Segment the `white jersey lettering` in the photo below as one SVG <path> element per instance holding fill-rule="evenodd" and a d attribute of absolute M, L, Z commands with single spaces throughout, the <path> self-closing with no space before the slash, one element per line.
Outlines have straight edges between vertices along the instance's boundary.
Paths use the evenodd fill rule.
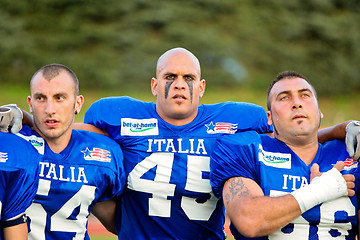
<path fill-rule="evenodd" d="M 148 139 L 148 147 L 147 152 L 164 152 L 179 153 L 183 153 L 198 154 L 207 155 L 208 153 L 205 146 L 204 139 L 191 139 L 185 140 L 181 138 L 177 139 Z"/>
<path fill-rule="evenodd" d="M 45 162 L 39 162 L 40 166 L 40 171 L 39 176 L 44 178 L 58 180 L 68 182 L 68 181 L 75 182 L 79 182 L 88 183 L 84 167 L 73 167 L 75 166 L 66 167 L 62 165 L 58 165 L 53 163 Z"/>
<path fill-rule="evenodd" d="M 305 186 L 308 185 L 308 180 L 303 176 L 295 176 L 291 175 L 283 174 L 283 185 L 282 189 L 288 189 L 290 186 L 292 191 L 293 191 L 297 189 Z M 300 186 L 298 188 L 297 186 L 299 182 L 300 184 Z"/>

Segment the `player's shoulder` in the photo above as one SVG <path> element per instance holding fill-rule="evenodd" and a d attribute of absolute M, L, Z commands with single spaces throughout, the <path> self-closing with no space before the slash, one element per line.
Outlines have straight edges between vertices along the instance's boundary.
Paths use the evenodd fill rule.
<path fill-rule="evenodd" d="M 89 131 L 77 129 L 74 129 L 72 133 L 75 140 L 80 141 L 84 143 L 92 144 L 96 144 L 100 146 L 107 146 L 110 148 L 116 147 L 117 149 L 119 146 L 119 145 L 116 141 L 109 137 L 108 136 L 97 133 L 96 133 Z"/>
<path fill-rule="evenodd" d="M 213 104 L 207 104 L 201 105 L 203 108 L 206 116 L 210 114 L 211 116 L 223 118 L 229 120 L 227 121 L 233 120 L 238 122 L 239 120 L 248 121 L 248 124 L 255 122 L 259 122 L 259 119 L 266 119 L 266 113 L 263 107 L 252 103 L 242 102 L 235 102 L 229 101 L 221 103 Z"/>
<path fill-rule="evenodd" d="M 243 131 L 245 132 L 240 132 L 235 134 L 231 134 L 223 136 L 222 137 L 217 139 L 218 144 L 222 144 L 228 146 L 228 148 L 234 148 L 251 145 L 252 144 L 256 142 L 260 142 L 262 138 L 260 134 L 254 131 Z"/>
<path fill-rule="evenodd" d="M 266 134 L 259 134 L 260 140 L 262 144 L 268 145 L 272 145 L 279 144 L 280 141 L 275 138 L 270 136 Z"/>
<path fill-rule="evenodd" d="M 31 152 L 35 151 L 30 143 L 24 139 L 14 134 L 8 133 L 4 133 L 0 132 L 0 149 L 11 149 L 17 151 L 19 151 L 19 149 L 26 151 L 30 151 Z"/>
<path fill-rule="evenodd" d="M 28 168 L 32 169 L 32 165 L 36 167 L 39 159 L 39 155 L 31 143 L 20 137 L 16 135 L 8 133 L 0 133 L 0 162 L 14 167 L 21 168 Z"/>
<path fill-rule="evenodd" d="M 253 131 L 248 131 L 244 132 L 238 133 L 231 135 L 227 135 L 217 139 L 217 143 L 214 150 L 211 155 L 211 159 L 210 164 L 211 170 L 210 179 L 213 189 L 214 194 L 218 197 L 221 197 L 223 186 L 226 181 L 232 177 L 241 176 L 244 170 L 254 166 L 255 158 L 250 158 L 258 153 L 257 143 L 260 141 L 260 136 L 257 132 Z"/>
<path fill-rule="evenodd" d="M 0 148 L 9 147 L 9 145 L 16 142 L 20 142 L 20 144 L 23 142 L 27 142 L 25 141 L 16 135 L 10 133 L 6 133 L 0 132 L 0 142 L 2 143 L 6 143 L 6 142 L 10 144 L 2 144 L 1 143 Z"/>
<path fill-rule="evenodd" d="M 264 109 L 260 106 L 253 103 L 243 102 L 242 102 L 229 101 L 220 103 L 212 104 L 204 104 L 203 107 L 212 110 L 219 110 L 217 109 L 225 110 L 244 111 L 242 110 L 250 111 L 248 110 L 255 111 L 264 111 Z"/>
<path fill-rule="evenodd" d="M 323 149 L 341 148 L 346 148 L 346 144 L 344 140 L 334 139 L 335 140 L 328 141 L 322 144 Z"/>
<path fill-rule="evenodd" d="M 85 122 L 92 121 L 97 119 L 115 125 L 119 124 L 119 120 L 122 118 L 139 118 L 148 116 L 153 116 L 155 111 L 155 104 L 152 102 L 147 102 L 125 96 L 119 97 L 110 97 L 101 99 L 92 104 L 85 114 Z M 141 109 L 141 111 L 138 110 Z"/>
<path fill-rule="evenodd" d="M 116 97 L 108 97 L 98 100 L 91 105 L 94 106 L 104 108 L 120 109 L 130 107 L 137 106 L 141 106 L 141 105 L 145 106 L 153 103 L 149 102 L 147 102 L 140 100 L 127 96 L 118 96 Z"/>
<path fill-rule="evenodd" d="M 109 168 L 113 171 L 117 171 L 118 167 L 123 165 L 123 153 L 121 147 L 112 139 L 107 136 L 83 130 L 74 129 L 72 132 L 72 137 L 71 144 L 69 147 L 68 154 L 69 161 L 75 161 L 79 165 L 85 164 L 95 166 L 101 166 Z M 76 159 L 73 158 L 77 155 Z"/>
<path fill-rule="evenodd" d="M 340 140 L 336 139 L 334 140 L 328 141 L 320 145 L 322 150 L 322 158 L 329 158 L 334 160 L 335 162 L 337 158 L 349 158 L 349 156 L 346 150 L 346 144 L 344 140 Z M 336 158 L 333 157 L 334 156 L 336 156 Z"/>

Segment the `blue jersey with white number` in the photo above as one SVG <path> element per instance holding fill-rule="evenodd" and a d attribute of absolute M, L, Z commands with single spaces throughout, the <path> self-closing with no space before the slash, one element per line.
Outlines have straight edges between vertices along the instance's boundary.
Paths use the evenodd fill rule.
<path fill-rule="evenodd" d="M 12 134 L 4 133 L 0 133 L 0 220 L 5 221 L 18 216 L 23 213 L 31 204 L 37 190 L 38 178 L 38 169 L 39 155 L 30 144 L 19 137 Z"/>
<path fill-rule="evenodd" d="M 87 228 L 88 216 L 93 205 L 98 202 L 108 200 L 118 196 L 123 192 L 126 182 L 123 164 L 123 155 L 120 147 L 116 142 L 105 136 L 90 132 L 79 130 L 73 130 L 70 142 L 66 148 L 60 153 L 54 153 L 43 139 L 36 132 L 25 126 L 18 135 L 31 142 L 42 156 L 39 166 L 39 187 L 34 202 L 26 212 L 31 219 L 29 239 L 44 240 L 63 239 L 89 239 Z"/>
<path fill-rule="evenodd" d="M 356 192 L 359 188 L 360 174 L 358 167 L 358 163 L 349 158 L 344 142 L 337 140 L 328 142 L 324 145 L 319 144 L 319 149 L 312 163 L 308 166 L 284 143 L 278 140 L 265 135 L 260 135 L 252 131 L 225 138 L 219 139 L 212 155 L 211 168 L 212 172 L 211 177 L 211 182 L 213 189 L 215 195 L 221 197 L 223 185 L 227 179 L 240 176 L 251 179 L 258 183 L 262 189 L 265 196 L 279 196 L 296 190 L 310 182 L 310 168 L 315 163 L 319 164 L 321 173 L 330 170 L 337 161 L 345 161 L 345 166 L 342 174 L 354 174 L 356 178 L 355 187 Z M 355 197 L 344 197 L 318 205 L 307 211 L 283 228 L 268 237 L 258 238 L 256 239 L 275 239 L 279 240 L 292 239 L 332 239 L 336 237 L 340 239 L 354 239 L 357 233 L 358 191 Z M 249 239 L 244 237 L 231 225 L 231 230 L 236 239 Z"/>
<path fill-rule="evenodd" d="M 223 239 L 223 226 L 224 218 L 222 202 L 213 195 L 209 179 L 210 161 L 209 157 L 216 139 L 222 136 L 251 129 L 263 132 L 272 131 L 267 124 L 265 111 L 261 107 L 251 104 L 230 102 L 211 105 L 201 105 L 197 116 L 191 123 L 181 126 L 174 126 L 162 120 L 157 114 L 154 103 L 141 101 L 126 97 L 115 97 L 100 100 L 94 103 L 87 112 L 85 116 L 85 122 L 92 124 L 107 131 L 111 137 L 119 143 L 123 150 L 128 185 L 121 202 L 121 216 L 117 215 L 117 228 L 119 239 Z"/>

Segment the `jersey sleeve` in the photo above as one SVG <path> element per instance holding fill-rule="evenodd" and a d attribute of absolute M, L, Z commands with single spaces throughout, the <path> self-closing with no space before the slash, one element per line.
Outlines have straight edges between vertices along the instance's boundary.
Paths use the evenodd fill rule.
<path fill-rule="evenodd" d="M 123 153 L 120 147 L 115 141 L 111 140 L 110 142 L 109 140 L 108 146 L 110 146 L 112 155 L 112 160 L 113 162 L 112 167 L 112 171 L 107 174 L 107 178 L 104 180 L 107 181 L 107 188 L 103 195 L 99 197 L 99 201 L 105 201 L 114 198 L 119 197 L 123 192 L 126 186 L 126 175 L 123 162 Z"/>
<path fill-rule="evenodd" d="M 268 133 L 273 132 L 273 128 L 272 126 L 268 124 L 268 120 L 266 111 L 260 106 L 255 105 L 256 107 L 256 112 L 254 117 L 258 116 L 256 117 L 257 121 L 256 121 L 253 129 L 250 130 L 254 130 L 259 133 Z"/>
<path fill-rule="evenodd" d="M 121 118 L 125 117 L 126 113 L 134 112 L 134 109 L 138 109 L 144 102 L 125 96 L 121 97 L 110 97 L 101 99 L 93 103 L 87 111 L 86 111 L 84 119 L 84 123 L 91 124 L 108 132 L 108 134 L 110 129 L 111 131 L 112 126 L 121 126 Z"/>
<path fill-rule="evenodd" d="M 265 133 L 272 132 L 273 130 L 272 126 L 268 125 L 268 120 L 266 112 L 263 107 L 252 103 L 242 102 L 229 102 L 231 101 L 212 105 L 209 106 L 209 110 L 213 112 L 218 111 L 220 112 L 221 117 L 223 117 L 222 121 L 236 123 L 237 125 L 236 133 L 247 131 L 255 131 L 259 133 Z"/>
<path fill-rule="evenodd" d="M 106 124 L 105 117 L 106 119 L 108 114 L 114 114 L 114 109 L 112 109 L 112 105 L 111 103 L 113 100 L 109 98 L 104 98 L 106 99 L 101 99 L 93 103 L 87 111 L 86 111 L 84 119 L 84 123 L 92 124 L 93 125 L 106 131 L 108 131 Z"/>
<path fill-rule="evenodd" d="M 211 156 L 210 167 L 211 171 L 210 178 L 211 185 L 214 193 L 218 198 L 221 198 L 224 183 L 229 179 L 233 177 L 244 177 L 252 179 L 256 181 L 257 177 L 255 166 L 256 166 L 257 152 L 259 135 L 256 132 L 250 131 L 248 132 L 240 133 L 233 135 L 228 135 L 217 140 L 214 150 Z"/>
<path fill-rule="evenodd" d="M 247 103 L 241 102 L 236 104 L 239 105 L 245 110 L 238 112 L 242 114 L 240 115 L 242 116 L 238 116 L 240 122 L 238 131 L 246 131 L 251 130 L 255 131 L 259 133 L 268 133 L 273 131 L 273 130 L 272 126 L 268 125 L 268 121 L 267 114 L 263 107 L 260 106 L 252 103 Z M 245 126 L 244 130 L 241 126 Z"/>
<path fill-rule="evenodd" d="M 5 180 L 6 184 L 6 192 L 2 212 L 1 220 L 8 220 L 21 214 L 30 206 L 36 194 L 38 183 L 38 163 L 40 159 L 40 156 L 30 144 L 22 143 L 19 137 L 20 141 L 14 143 L 13 148 L 16 146 L 16 151 L 9 152 L 9 157 L 8 161 L 16 161 L 15 166 L 1 166 L 7 164 L 2 162 L 1 162 L 0 167 L 1 169 L 6 168 L 2 176 Z"/>

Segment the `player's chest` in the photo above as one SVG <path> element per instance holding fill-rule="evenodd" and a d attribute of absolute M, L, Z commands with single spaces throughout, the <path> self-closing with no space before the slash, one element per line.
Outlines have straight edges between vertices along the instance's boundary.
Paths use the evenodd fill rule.
<path fill-rule="evenodd" d="M 310 183 L 310 172 L 308 168 L 301 167 L 288 169 L 271 167 L 264 165 L 260 165 L 259 172 L 259 176 L 260 185 L 263 190 L 265 195 L 270 196 L 277 196 L 292 192 L 295 190 L 305 186 Z"/>
<path fill-rule="evenodd" d="M 94 165 L 80 164 L 76 164 L 57 161 L 47 159 L 43 159 L 39 164 L 39 184 L 37 194 L 35 198 L 36 202 L 41 203 L 47 211 L 56 211 L 59 207 L 63 205 L 70 199 L 82 198 L 86 200 L 89 204 L 99 198 L 101 193 L 105 191 L 107 187 L 105 179 L 107 179 L 107 168 Z"/>
<path fill-rule="evenodd" d="M 83 159 L 83 154 L 74 154 L 71 159 L 55 159 L 44 155 L 39 163 L 39 177 L 41 180 L 50 182 L 54 187 L 63 189 L 64 187 L 68 191 L 72 189 L 77 189 L 84 185 L 89 185 L 99 187 L 103 185 L 103 181 L 104 177 L 109 175 L 110 168 L 95 164 L 91 161 L 87 161 Z"/>
<path fill-rule="evenodd" d="M 175 186 L 177 190 L 184 190 L 186 186 L 201 185 L 200 188 L 205 185 L 210 189 L 209 179 L 210 165 L 210 156 L 214 143 L 216 139 L 212 138 L 196 137 L 188 136 L 190 137 L 161 137 L 154 137 L 131 139 L 138 144 L 133 143 L 123 147 L 125 168 L 127 172 L 130 185 L 135 181 L 139 180 L 143 181 L 145 180 L 158 183 L 169 184 Z"/>

